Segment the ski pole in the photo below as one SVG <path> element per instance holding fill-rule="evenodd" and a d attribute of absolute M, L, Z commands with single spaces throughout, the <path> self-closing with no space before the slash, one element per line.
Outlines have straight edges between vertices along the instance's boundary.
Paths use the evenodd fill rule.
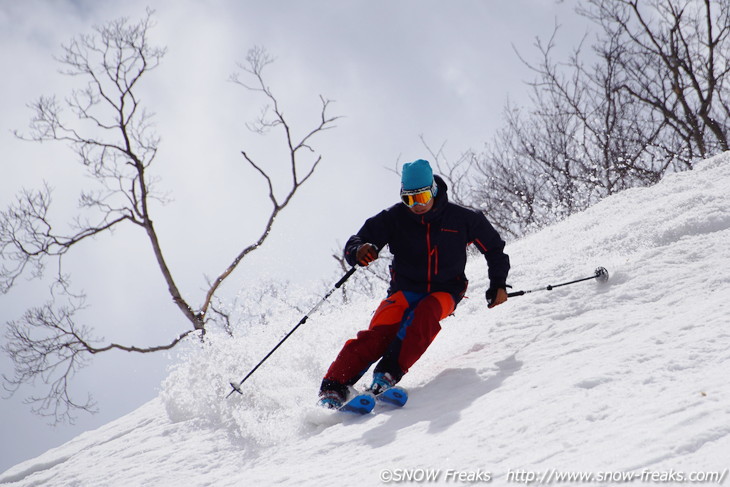
<path fill-rule="evenodd" d="M 549 291 L 555 288 L 564 286 L 588 280 L 592 279 L 596 279 L 600 282 L 606 282 L 609 277 L 608 271 L 603 267 L 598 267 L 592 276 L 554 285 L 549 285 L 545 287 L 529 290 L 516 291 L 507 294 L 508 297 L 512 297 L 521 296 L 533 292 L 546 290 Z"/>
<path fill-rule="evenodd" d="M 238 384 L 230 382 L 232 389 L 226 397 L 227 399 L 235 392 L 242 394 L 241 386 L 293 333 L 302 325 L 307 321 L 310 315 L 317 311 L 324 302 L 339 288 L 349 279 L 356 270 L 356 266 L 353 266 L 327 293 L 297 324 L 284 337 Z"/>

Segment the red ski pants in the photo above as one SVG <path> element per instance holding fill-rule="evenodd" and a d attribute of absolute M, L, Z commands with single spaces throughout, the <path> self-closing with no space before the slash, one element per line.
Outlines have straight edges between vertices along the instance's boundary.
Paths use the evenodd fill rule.
<path fill-rule="evenodd" d="M 347 341 L 326 374 L 324 379 L 347 385 L 354 385 L 375 361 L 381 360 L 376 367 L 375 372 L 390 372 L 398 381 L 402 377 L 427 349 L 441 329 L 439 322 L 454 311 L 456 303 L 451 294 L 444 292 L 437 292 L 429 294 L 398 291 L 382 301 L 374 315 L 367 330 L 360 331 L 355 338 Z"/>

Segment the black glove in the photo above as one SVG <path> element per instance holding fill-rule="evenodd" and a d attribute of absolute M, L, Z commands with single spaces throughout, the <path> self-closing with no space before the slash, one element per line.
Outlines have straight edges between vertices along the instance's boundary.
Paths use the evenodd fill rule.
<path fill-rule="evenodd" d="M 357 263 L 361 266 L 368 266 L 372 262 L 378 258 L 378 250 L 376 246 L 369 243 L 365 243 L 360 246 L 357 250 L 356 257 Z"/>
<path fill-rule="evenodd" d="M 490 287 L 485 293 L 485 295 L 489 308 L 493 308 L 493 307 L 503 303 L 507 300 L 507 295 L 506 288 L 502 287 L 501 288 L 495 287 Z"/>

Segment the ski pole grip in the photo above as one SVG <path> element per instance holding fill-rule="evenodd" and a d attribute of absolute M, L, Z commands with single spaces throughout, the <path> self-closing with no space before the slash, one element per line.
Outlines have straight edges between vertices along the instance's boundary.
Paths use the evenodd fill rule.
<path fill-rule="evenodd" d="M 527 293 L 524 291 L 515 291 L 517 292 L 512 292 L 507 294 L 508 298 L 511 297 L 521 296 Z"/>
<path fill-rule="evenodd" d="M 353 266 L 334 286 L 336 288 L 340 288 L 352 275 L 357 270 L 356 266 Z"/>

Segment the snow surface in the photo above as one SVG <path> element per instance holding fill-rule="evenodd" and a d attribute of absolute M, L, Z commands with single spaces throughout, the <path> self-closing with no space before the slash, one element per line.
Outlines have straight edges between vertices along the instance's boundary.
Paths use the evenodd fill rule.
<path fill-rule="evenodd" d="M 379 299 L 360 297 L 346 306 L 327 302 L 244 386 L 245 394 L 225 399 L 231 380 L 239 380 L 303 315 L 283 306 L 267 318 L 269 325 L 252 327 L 238 338 L 214 335 L 204 347 L 193 347 L 165 382 L 159 397 L 129 415 L 0 473 L 1 484 L 24 486 L 154 485 L 159 486 L 382 485 L 383 481 L 437 475 L 436 484 L 465 485 L 491 480 L 491 486 L 525 482 L 561 472 L 635 473 L 639 484 L 681 473 L 718 472 L 727 480 L 730 452 L 730 152 L 700 163 L 694 171 L 670 175 L 653 187 L 627 190 L 543 231 L 508 245 L 513 267 L 510 282 L 518 289 L 529 289 L 592 275 L 597 266 L 605 266 L 612 276 L 606 285 L 591 281 L 520 297 L 490 311 L 485 304 L 486 267 L 481 257 L 472 258 L 467 269 L 471 282 L 469 296 L 443 324 L 441 335 L 401 383 L 410 390 L 410 402 L 401 410 L 382 409 L 366 417 L 352 417 L 315 408 L 319 379 L 345 340 L 366 325 Z"/>

